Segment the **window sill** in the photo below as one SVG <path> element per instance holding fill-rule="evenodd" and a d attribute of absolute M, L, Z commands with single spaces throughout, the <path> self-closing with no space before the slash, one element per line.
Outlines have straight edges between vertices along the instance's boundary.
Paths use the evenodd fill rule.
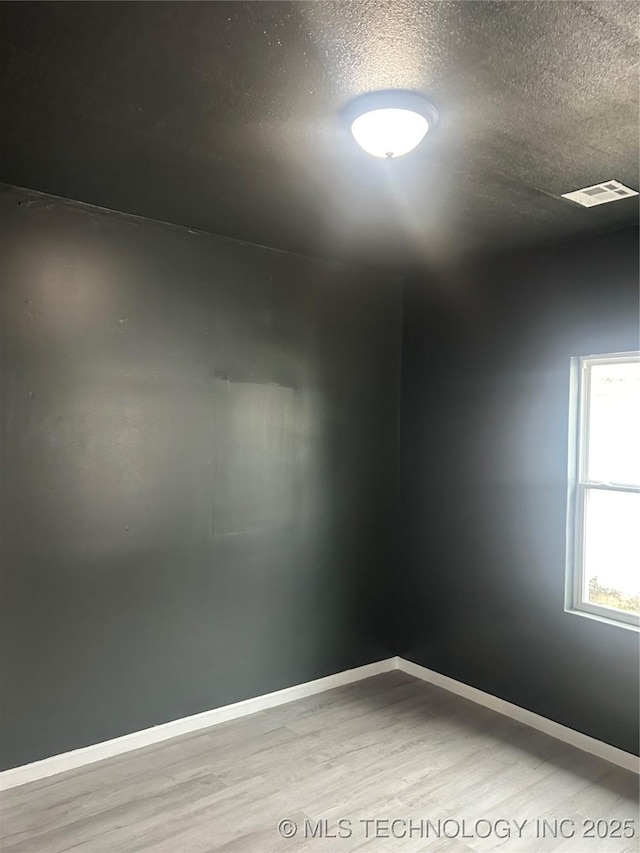
<path fill-rule="evenodd" d="M 599 622 L 635 632 L 640 632 L 640 624 L 625 621 L 588 611 L 571 608 L 565 608 L 564 612 L 570 614 L 582 617 Z"/>

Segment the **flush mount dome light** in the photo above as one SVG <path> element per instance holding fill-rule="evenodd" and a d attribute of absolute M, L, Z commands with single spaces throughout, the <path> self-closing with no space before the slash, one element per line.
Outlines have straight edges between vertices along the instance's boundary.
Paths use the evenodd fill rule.
<path fill-rule="evenodd" d="M 436 108 L 418 93 L 394 90 L 385 91 L 368 93 L 353 100 L 345 110 L 345 117 L 350 126 L 351 134 L 360 147 L 373 156 L 386 159 L 401 157 L 417 147 L 427 133 L 436 123 L 438 116 Z"/>

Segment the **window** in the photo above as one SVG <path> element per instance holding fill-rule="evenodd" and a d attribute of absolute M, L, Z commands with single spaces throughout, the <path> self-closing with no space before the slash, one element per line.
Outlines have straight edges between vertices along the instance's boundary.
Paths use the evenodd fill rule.
<path fill-rule="evenodd" d="M 572 369 L 573 388 L 570 447 L 567 590 L 567 609 L 630 625 L 640 625 L 640 352 L 573 358 Z"/>

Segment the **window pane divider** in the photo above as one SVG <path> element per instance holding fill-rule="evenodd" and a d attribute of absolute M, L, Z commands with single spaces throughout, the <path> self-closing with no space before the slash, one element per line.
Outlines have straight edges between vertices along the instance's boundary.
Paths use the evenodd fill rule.
<path fill-rule="evenodd" d="M 635 492 L 640 492 L 640 485 L 610 483 L 593 481 L 581 481 L 578 485 L 591 489 L 596 489 L 612 491 Z"/>

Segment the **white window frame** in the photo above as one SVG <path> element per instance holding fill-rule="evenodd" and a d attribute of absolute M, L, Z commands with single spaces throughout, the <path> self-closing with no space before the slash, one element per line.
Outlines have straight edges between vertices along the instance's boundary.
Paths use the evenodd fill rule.
<path fill-rule="evenodd" d="M 640 618 L 633 614 L 585 600 L 584 592 L 585 522 L 585 510 L 588 492 L 592 490 L 604 490 L 620 492 L 640 492 L 640 486 L 591 480 L 587 478 L 587 449 L 589 445 L 589 417 L 591 381 L 591 368 L 597 365 L 638 361 L 640 351 L 578 357 L 571 359 L 571 396 L 569 434 L 569 456 L 566 581 L 565 610 L 622 627 L 639 630 Z"/>

